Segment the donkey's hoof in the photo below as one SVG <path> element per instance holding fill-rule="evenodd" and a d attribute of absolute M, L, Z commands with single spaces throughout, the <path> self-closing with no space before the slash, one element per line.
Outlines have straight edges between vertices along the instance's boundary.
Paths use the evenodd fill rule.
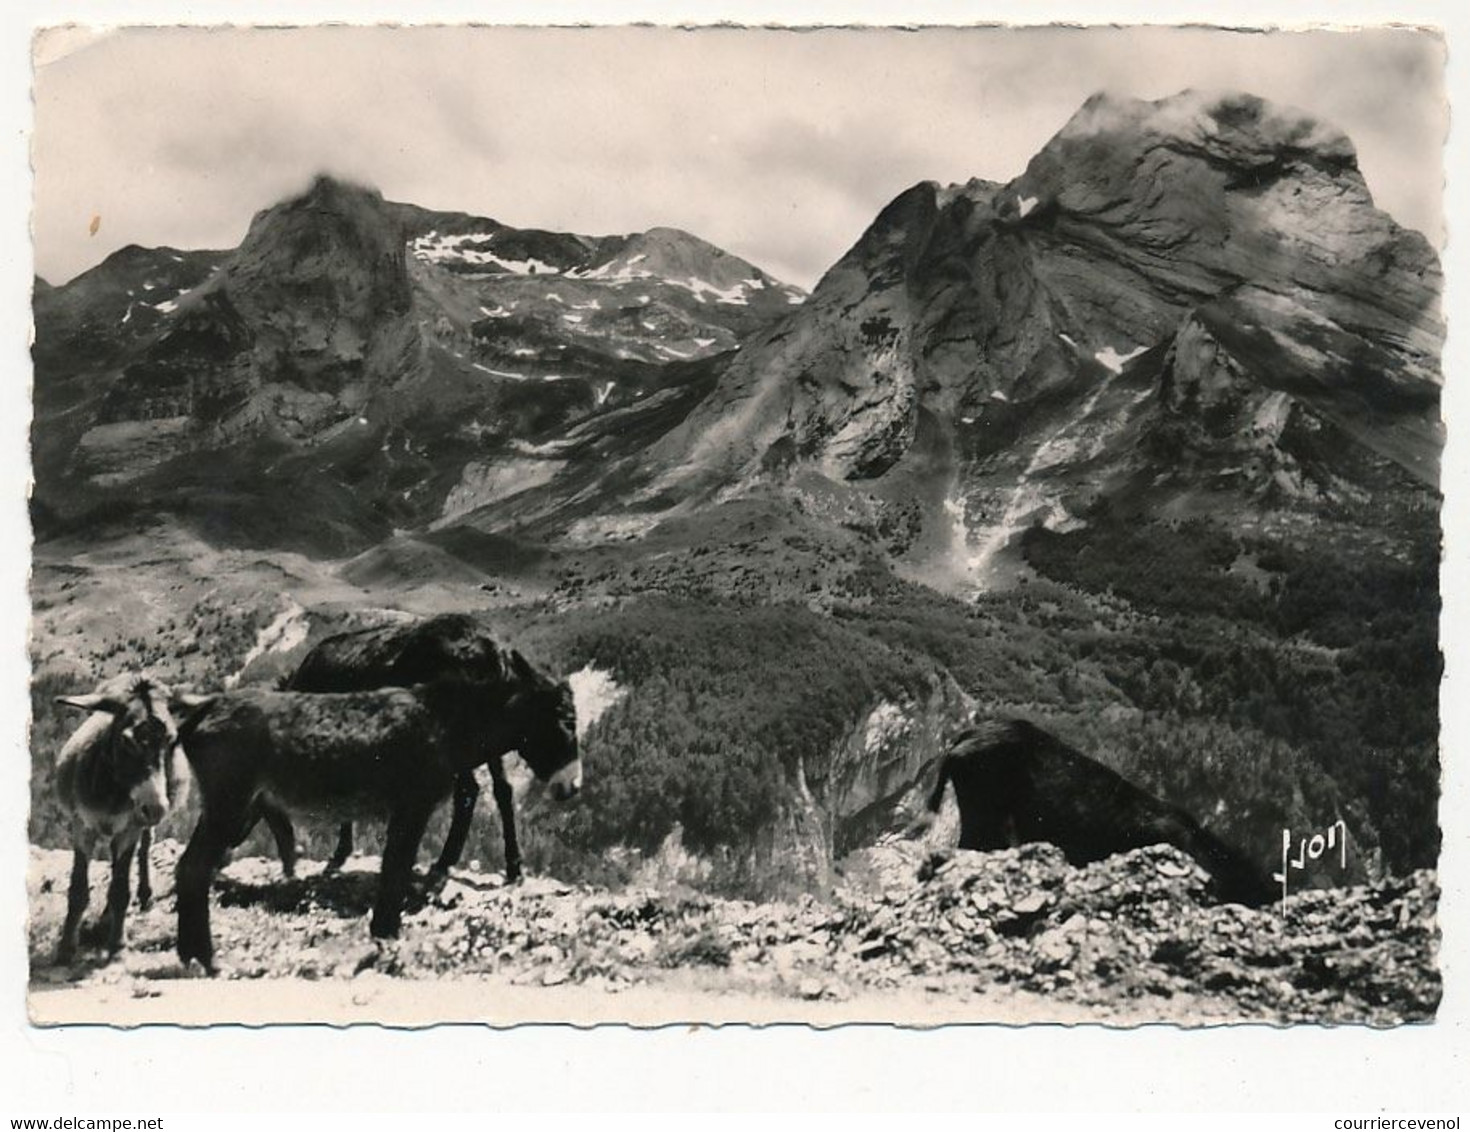
<path fill-rule="evenodd" d="M 187 974 L 194 975 L 196 966 L 200 972 L 212 975 L 216 973 L 212 952 L 212 948 L 180 940 L 176 947 L 176 953 Z"/>
<path fill-rule="evenodd" d="M 390 919 L 386 917 L 381 920 L 375 917 L 370 925 L 370 936 L 376 940 L 392 940 L 398 938 L 401 928 L 401 921 L 397 918 Z"/>
<path fill-rule="evenodd" d="M 153 902 L 153 896 L 151 892 L 145 893 L 140 891 L 137 898 L 137 906 L 140 912 L 145 912 L 151 909 Z"/>
<path fill-rule="evenodd" d="M 64 942 L 58 946 L 53 963 L 57 966 L 70 966 L 75 959 L 76 945 L 68 942 Z"/>
<path fill-rule="evenodd" d="M 400 975 L 404 973 L 404 964 L 396 942 L 390 940 L 374 939 L 371 945 L 356 961 L 353 968 L 354 977 L 371 971 L 383 975 Z"/>

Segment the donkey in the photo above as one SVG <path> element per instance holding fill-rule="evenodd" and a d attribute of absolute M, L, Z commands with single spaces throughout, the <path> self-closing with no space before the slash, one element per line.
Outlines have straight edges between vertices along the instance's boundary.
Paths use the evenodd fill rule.
<path fill-rule="evenodd" d="M 993 850 L 1041 840 L 1058 846 L 1072 865 L 1086 864 L 1120 852 L 1166 842 L 1191 855 L 1210 873 L 1215 894 L 1221 901 L 1261 906 L 1280 893 L 1257 865 L 1207 831 L 1186 811 L 1162 801 L 1028 721 L 1015 719 L 979 725 L 963 731 L 940 761 L 937 780 L 927 800 L 926 811 L 910 828 L 911 835 L 927 829 L 940 809 L 947 785 L 953 784 L 960 815 L 959 849 Z"/>
<path fill-rule="evenodd" d="M 178 953 L 183 963 L 197 960 L 210 972 L 215 971 L 209 917 L 209 889 L 216 870 L 259 812 L 347 819 L 386 814 L 388 825 L 370 931 L 375 938 L 396 938 L 418 846 L 433 809 L 451 793 L 459 776 L 491 754 L 519 749 L 559 802 L 579 792 L 582 781 L 572 689 L 528 668 L 520 679 L 498 682 L 451 680 L 364 692 L 315 694 L 283 691 L 222 692 L 181 730 L 181 743 L 193 769 L 203 813 L 177 867 Z"/>
<path fill-rule="evenodd" d="M 153 899 L 148 861 L 152 828 L 183 798 L 187 785 L 176 755 L 177 729 L 172 712 L 194 701 L 186 695 L 173 696 L 167 686 L 136 674 L 123 674 L 102 683 L 92 694 L 58 697 L 56 703 L 91 713 L 59 750 L 56 765 L 56 785 L 60 801 L 72 816 L 74 857 L 67 911 L 56 956 L 57 964 L 71 963 L 78 945 L 80 927 L 89 899 L 89 864 L 98 843 L 108 845 L 113 869 L 103 926 L 109 953 L 116 954 L 122 948 L 127 909 L 131 896 L 131 865 L 135 848 L 139 865 L 138 901 L 145 910 Z"/>
<path fill-rule="evenodd" d="M 424 619 L 343 633 L 325 639 L 309 652 L 284 686 L 288 690 L 325 693 L 357 691 L 459 678 L 493 683 L 534 681 L 535 669 L 520 653 L 497 644 L 488 628 L 472 614 L 450 613 Z M 442 881 L 461 858 L 480 790 L 472 769 L 460 773 L 454 788 L 451 822 L 440 856 L 430 870 L 430 884 Z M 501 751 L 481 757 L 491 774 L 493 796 L 501 819 L 507 883 L 519 881 L 522 869 L 515 819 L 513 790 L 505 772 Z M 353 825 L 346 821 L 340 827 L 337 845 L 326 867 L 328 873 L 340 869 L 353 850 Z M 537 752 L 521 752 L 523 758 L 537 758 Z M 278 829 L 276 838 L 285 854 L 282 834 Z"/>

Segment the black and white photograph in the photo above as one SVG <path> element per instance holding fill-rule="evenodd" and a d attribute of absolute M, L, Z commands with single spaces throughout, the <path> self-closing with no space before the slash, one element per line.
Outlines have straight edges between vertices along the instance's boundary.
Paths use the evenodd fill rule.
<path fill-rule="evenodd" d="M 32 1024 L 808 1023 L 1395 1027 L 1435 1021 L 1444 995 L 1440 901 L 1442 747 L 1441 630 L 1446 41 L 1433 27 L 991 26 L 388 26 L 51 26 L 33 36 L 28 816 L 24 993 Z"/>

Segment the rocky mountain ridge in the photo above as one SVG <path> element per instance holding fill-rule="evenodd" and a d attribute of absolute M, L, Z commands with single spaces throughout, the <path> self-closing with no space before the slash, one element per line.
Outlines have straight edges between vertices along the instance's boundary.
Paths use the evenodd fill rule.
<path fill-rule="evenodd" d="M 239 249 L 206 254 L 127 248 L 62 287 L 37 287 L 38 477 L 41 502 L 64 511 L 91 488 L 127 485 L 137 496 L 157 492 L 173 478 L 189 478 L 178 457 L 265 443 L 295 455 L 313 449 L 329 477 L 377 496 L 376 507 L 427 521 L 467 466 L 468 456 L 634 402 L 663 387 L 669 368 L 731 350 L 742 333 L 801 302 L 803 295 L 734 256 L 675 228 L 598 238 L 512 228 L 489 219 L 385 202 L 376 192 L 320 177 L 304 194 L 258 213 Z M 278 461 L 264 454 L 254 459 L 262 470 Z"/>
<path fill-rule="evenodd" d="M 656 494 L 743 491 L 808 468 L 885 506 L 918 505 L 926 517 L 920 555 L 957 564 L 960 576 L 979 581 L 997 551 L 1032 520 L 1064 529 L 1105 496 L 1159 517 L 1192 513 L 1202 492 L 1224 491 L 1238 510 L 1340 500 L 1402 478 L 1433 491 L 1442 432 L 1438 416 L 1439 267 L 1427 243 L 1374 208 L 1348 139 L 1321 123 L 1253 97 L 1185 93 L 1152 103 L 1095 96 L 1010 184 L 917 185 L 892 202 L 795 314 L 751 339 L 695 413 L 659 443 Z M 1331 443 L 1301 439 L 1326 431 Z"/>

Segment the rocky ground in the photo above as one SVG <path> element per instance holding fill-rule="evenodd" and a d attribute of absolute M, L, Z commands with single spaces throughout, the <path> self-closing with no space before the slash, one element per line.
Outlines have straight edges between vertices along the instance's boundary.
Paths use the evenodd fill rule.
<path fill-rule="evenodd" d="M 1428 872 L 1349 889 L 1293 893 L 1285 906 L 1257 910 L 1208 904 L 1198 866 L 1168 846 L 1139 850 L 1083 868 L 1070 868 L 1051 845 L 930 858 L 914 843 L 892 843 L 867 852 L 830 899 L 756 903 L 680 891 L 637 889 L 613 892 L 536 878 L 508 888 L 497 875 L 464 869 L 437 893 L 419 893 L 396 944 L 373 945 L 365 931 L 377 861 L 363 856 L 334 878 L 307 861 L 298 880 L 284 881 L 275 861 L 245 857 L 226 867 L 215 887 L 213 928 L 223 973 L 218 981 L 188 980 L 173 955 L 172 871 L 180 846 L 168 840 L 154 850 L 160 895 L 153 909 L 131 916 L 129 950 L 111 963 L 94 950 L 72 968 L 51 961 L 65 904 L 69 854 L 32 849 L 30 943 L 32 1012 L 38 1021 L 167 1019 L 170 995 L 191 996 L 190 1018 L 208 1018 L 210 1002 L 253 1002 L 250 1018 L 269 1019 L 268 988 L 308 987 L 319 1003 L 356 1003 L 358 1020 L 375 1019 L 373 1002 L 396 1019 L 480 1018 L 458 987 L 480 987 L 523 1020 L 716 1019 L 991 1021 L 1354 1022 L 1387 1025 L 1432 1018 L 1440 997 L 1435 877 Z M 105 886 L 100 865 L 94 867 L 94 909 Z M 405 1015 L 386 1005 L 396 998 L 418 1004 Z M 127 1009 L 140 1000 L 158 1000 L 152 1012 Z"/>

